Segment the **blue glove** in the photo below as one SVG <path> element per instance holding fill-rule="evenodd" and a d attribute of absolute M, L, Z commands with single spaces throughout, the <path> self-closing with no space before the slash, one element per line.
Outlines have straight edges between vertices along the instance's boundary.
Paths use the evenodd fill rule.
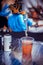
<path fill-rule="evenodd" d="M 0 16 L 8 16 L 10 12 L 9 9 L 7 12 L 6 9 L 9 8 L 9 5 L 6 4 L 2 9 L 1 13 L 0 11 Z"/>

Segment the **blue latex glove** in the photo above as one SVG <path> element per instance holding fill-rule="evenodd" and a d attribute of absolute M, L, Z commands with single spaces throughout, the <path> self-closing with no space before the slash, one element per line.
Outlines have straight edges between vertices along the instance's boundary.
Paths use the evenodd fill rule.
<path fill-rule="evenodd" d="M 8 8 L 10 7 L 8 6 L 10 5 L 6 4 L 5 5 L 2 9 L 2 11 L 4 11 Z"/>
<path fill-rule="evenodd" d="M 10 7 L 9 6 L 9 5 L 6 4 L 2 9 L 1 13 L 0 11 L 0 16 L 8 16 L 10 12 L 10 10 L 5 10 Z"/>

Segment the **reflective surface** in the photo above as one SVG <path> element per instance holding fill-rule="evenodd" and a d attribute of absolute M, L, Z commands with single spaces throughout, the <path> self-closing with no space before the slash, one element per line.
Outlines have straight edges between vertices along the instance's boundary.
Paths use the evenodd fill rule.
<path fill-rule="evenodd" d="M 2 52 L 4 51 L 0 51 L 0 64 L 3 65 L 43 65 L 43 42 L 37 41 L 36 43 L 35 41 L 32 47 L 32 61 L 30 58 L 30 62 L 28 58 L 25 62 L 23 59 L 24 59 L 22 56 L 22 49 L 21 51 L 19 47 L 15 48 L 17 49 L 12 49 L 12 51 L 7 52 L 9 51 L 4 52 L 6 51 Z"/>
<path fill-rule="evenodd" d="M 30 26 L 29 31 L 35 33 L 39 33 L 43 32 L 43 27 L 31 27 Z"/>
<path fill-rule="evenodd" d="M 8 52 L 2 52 L 1 50 L 0 55 L 0 61 L 1 65 L 21 65 L 22 64 L 18 59 L 14 57 L 12 53 Z"/>

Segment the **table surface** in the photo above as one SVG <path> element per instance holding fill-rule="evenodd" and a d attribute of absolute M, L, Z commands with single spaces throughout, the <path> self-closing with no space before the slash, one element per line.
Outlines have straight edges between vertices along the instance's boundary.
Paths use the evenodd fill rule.
<path fill-rule="evenodd" d="M 14 54 L 13 56 L 12 52 L 9 51 L 3 52 L 1 50 L 0 55 L 0 61 L 1 65 L 21 65 L 22 64 L 19 60 L 18 58 L 14 57 Z"/>
<path fill-rule="evenodd" d="M 20 52 L 13 52 L 15 51 L 11 52 L 5 51 L 7 52 L 0 52 L 0 61 L 1 65 L 26 65 L 30 64 L 29 65 L 31 64 L 29 63 L 27 64 L 25 60 L 25 62 L 22 61 L 22 56 Z M 33 64 L 32 62 L 31 65 L 34 65 Z"/>
<path fill-rule="evenodd" d="M 32 53 L 33 57 L 32 55 L 32 61 L 30 61 L 30 64 L 29 63 L 27 64 L 27 60 L 28 61 L 27 59 L 25 63 L 23 62 L 22 53 L 21 49 L 19 47 L 14 50 L 13 48 L 12 51 L 0 51 L 0 61 L 1 65 L 38 65 L 43 65 L 43 44 L 41 45 L 37 44 L 37 45 L 34 44 L 32 49 Z M 37 64 L 37 63 L 38 63 L 39 64 Z"/>
<path fill-rule="evenodd" d="M 20 50 L 20 47 L 18 47 L 19 45 L 18 45 L 18 42 L 17 42 L 19 39 L 16 39 L 14 40 L 14 38 L 13 38 L 13 43 L 12 46 L 13 46 L 13 48 L 11 52 L 10 51 L 2 51 L 0 50 L 0 63 L 1 65 L 43 65 L 43 42 L 42 42 L 42 45 L 40 45 L 38 44 L 38 45 L 33 45 L 33 47 L 32 47 L 32 61 L 30 61 L 30 64 L 29 63 L 27 64 L 28 59 L 25 63 L 23 62 L 23 58 L 22 58 L 22 51 Z M 14 49 L 14 47 L 16 48 Z M 15 44 L 14 44 L 15 41 Z M 39 43 L 39 42 L 38 42 Z M 15 46 L 16 46 L 16 47 Z"/>

